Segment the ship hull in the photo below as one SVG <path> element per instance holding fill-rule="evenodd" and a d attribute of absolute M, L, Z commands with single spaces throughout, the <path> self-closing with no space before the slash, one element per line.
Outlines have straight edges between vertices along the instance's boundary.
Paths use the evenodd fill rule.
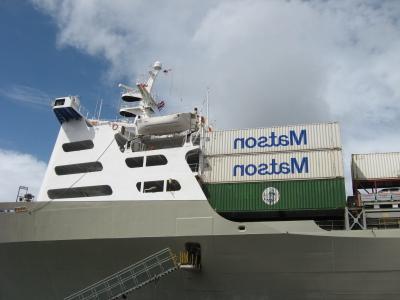
<path fill-rule="evenodd" d="M 278 222 L 236 223 L 225 220 L 213 212 L 205 201 L 171 201 L 164 203 L 138 203 L 121 201 L 116 203 L 87 203 L 83 204 L 53 203 L 31 213 L 1 214 L 0 219 L 0 299 L 61 299 L 165 247 L 169 247 L 176 253 L 183 249 L 186 242 L 201 243 L 202 268 L 199 272 L 179 270 L 133 292 L 129 298 L 144 299 L 398 299 L 400 295 L 398 280 L 400 273 L 400 230 L 324 231 L 311 222 Z M 34 209 L 44 204 L 34 204 L 28 209 Z M 141 217 L 146 210 L 148 217 Z"/>

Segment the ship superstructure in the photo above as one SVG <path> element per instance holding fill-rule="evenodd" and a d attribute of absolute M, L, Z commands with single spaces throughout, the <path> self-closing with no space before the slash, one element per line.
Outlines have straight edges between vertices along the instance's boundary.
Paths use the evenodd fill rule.
<path fill-rule="evenodd" d="M 197 110 L 162 115 L 158 109 L 165 104 L 156 100 L 151 90 L 163 65 L 156 61 L 145 82 L 138 82 L 135 88 L 122 84 L 122 102 L 119 112 L 122 119 L 114 121 L 88 119 L 82 111 L 80 100 L 74 96 L 56 98 L 53 104 L 53 110 L 61 126 L 37 201 L 24 202 L 25 197 L 17 197 L 18 203 L 0 203 L 0 299 L 111 299 L 130 296 L 126 292 L 131 292 L 139 299 L 381 299 L 400 297 L 400 288 L 397 282 L 400 275 L 400 229 L 399 154 L 355 155 L 352 164 L 354 196 L 346 199 L 339 127 L 337 123 L 312 124 L 225 131 L 211 131 L 207 121 Z"/>
<path fill-rule="evenodd" d="M 146 83 L 138 83 L 136 90 L 123 85 L 124 90 L 122 97 L 124 102 L 121 106 L 120 113 L 125 119 L 118 121 L 87 120 L 79 111 L 79 100 L 75 97 L 58 98 L 54 101 L 53 110 L 62 126 L 54 148 L 40 193 L 38 198 L 42 201 L 63 200 L 94 201 L 134 200 L 207 200 L 198 182 L 200 151 L 200 136 L 205 127 L 204 120 L 196 111 L 162 116 L 156 114 L 157 105 L 151 94 L 152 85 L 162 65 L 156 61 Z"/>

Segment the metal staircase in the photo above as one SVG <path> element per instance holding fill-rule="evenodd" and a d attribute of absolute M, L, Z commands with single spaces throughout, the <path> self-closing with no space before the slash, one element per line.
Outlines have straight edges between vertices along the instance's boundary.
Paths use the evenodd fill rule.
<path fill-rule="evenodd" d="M 169 248 L 166 248 L 122 270 L 67 297 L 63 300 L 106 300 L 117 299 L 120 297 L 126 298 L 126 294 L 146 285 L 165 275 L 178 269 L 179 266 L 175 256 Z"/>

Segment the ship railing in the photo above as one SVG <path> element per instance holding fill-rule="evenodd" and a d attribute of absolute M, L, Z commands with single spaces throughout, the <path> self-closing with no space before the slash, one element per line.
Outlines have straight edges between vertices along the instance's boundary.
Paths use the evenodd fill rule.
<path fill-rule="evenodd" d="M 361 200 L 363 203 L 367 202 L 386 201 L 400 201 L 400 194 L 398 193 L 373 193 L 371 194 L 360 194 Z"/>
<path fill-rule="evenodd" d="M 126 294 L 135 290 L 165 275 L 178 269 L 178 264 L 175 256 L 169 248 L 166 248 L 142 260 L 91 285 L 63 299 L 66 300 L 83 300 L 106 299 L 116 299 L 122 296 L 126 298 Z"/>
<path fill-rule="evenodd" d="M 343 230 L 345 227 L 344 220 L 318 220 L 314 222 L 320 227 L 320 228 L 328 231 L 339 230 Z"/>
<path fill-rule="evenodd" d="M 368 228 L 387 229 L 389 229 L 400 228 L 400 218 L 368 218 L 367 220 L 367 224 Z"/>

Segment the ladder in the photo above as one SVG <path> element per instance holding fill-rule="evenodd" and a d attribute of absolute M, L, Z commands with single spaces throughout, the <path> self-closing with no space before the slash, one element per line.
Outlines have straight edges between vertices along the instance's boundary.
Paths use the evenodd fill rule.
<path fill-rule="evenodd" d="M 106 300 L 117 299 L 122 296 L 122 297 L 126 298 L 126 294 L 154 281 L 163 276 L 178 269 L 179 266 L 175 256 L 169 248 L 164 249 L 151 255 L 126 268 L 107 277 L 102 280 L 91 285 L 63 299 L 66 300 Z"/>

